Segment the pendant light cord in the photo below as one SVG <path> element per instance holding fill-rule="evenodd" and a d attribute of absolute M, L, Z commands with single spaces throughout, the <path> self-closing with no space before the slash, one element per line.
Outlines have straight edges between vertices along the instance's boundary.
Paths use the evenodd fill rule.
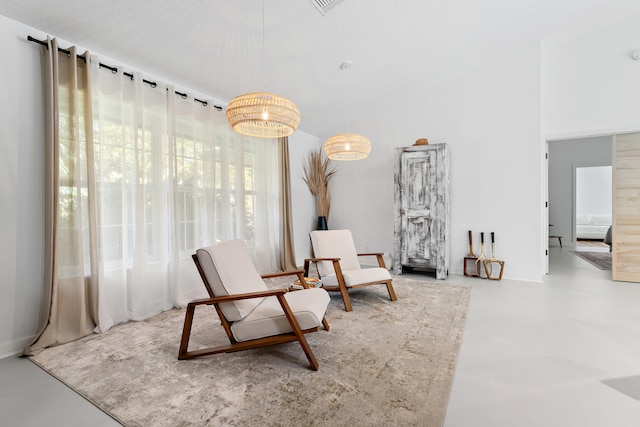
<path fill-rule="evenodd" d="M 351 102 L 351 98 L 349 90 L 349 77 L 350 65 L 346 70 L 346 88 L 347 94 L 346 92 L 347 102 L 345 103 L 346 109 L 347 133 L 349 133 L 349 127 L 350 123 L 349 122 L 349 118 L 350 114 L 349 105 Z"/>
<path fill-rule="evenodd" d="M 339 68 L 346 73 L 345 76 L 345 88 L 344 101 L 343 103 L 345 108 L 346 126 L 346 132 L 349 133 L 349 118 L 350 114 L 349 105 L 352 99 L 351 95 L 349 91 L 349 71 L 352 65 L 351 61 L 346 61 L 341 64 Z"/>
<path fill-rule="evenodd" d="M 265 1 L 263 0 L 262 5 L 262 58 L 263 90 L 266 89 L 265 66 Z"/>

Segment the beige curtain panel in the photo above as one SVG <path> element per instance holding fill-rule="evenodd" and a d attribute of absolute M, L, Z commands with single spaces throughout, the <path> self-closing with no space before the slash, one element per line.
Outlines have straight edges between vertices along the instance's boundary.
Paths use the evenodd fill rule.
<path fill-rule="evenodd" d="M 281 168 L 280 169 L 280 211 L 281 215 L 280 220 L 281 227 L 280 228 L 280 268 L 284 271 L 297 269 L 295 256 L 295 252 L 293 234 L 293 224 L 291 206 L 290 166 L 289 164 L 288 137 L 283 137 L 278 140 Z"/>
<path fill-rule="evenodd" d="M 70 55 L 59 55 L 57 41 L 49 38 L 47 50 L 43 49 L 44 79 L 47 92 L 45 110 L 46 121 L 45 162 L 45 277 L 39 331 L 33 341 L 25 348 L 25 354 L 32 355 L 49 346 L 71 341 L 90 334 L 96 325 L 97 281 L 88 280 L 87 276 L 98 279 L 96 247 L 92 244 L 88 256 L 94 258 L 86 263 L 82 239 L 84 227 L 95 234 L 95 209 L 92 179 L 91 168 L 93 154 L 84 141 L 92 138 L 91 102 L 90 83 L 91 76 L 87 52 L 83 55 L 84 61 L 77 58 L 75 47 L 70 48 Z M 82 203 L 83 194 L 90 203 Z M 85 264 L 89 265 L 91 271 L 85 272 Z M 60 153 L 74 154 L 60 157 Z"/>

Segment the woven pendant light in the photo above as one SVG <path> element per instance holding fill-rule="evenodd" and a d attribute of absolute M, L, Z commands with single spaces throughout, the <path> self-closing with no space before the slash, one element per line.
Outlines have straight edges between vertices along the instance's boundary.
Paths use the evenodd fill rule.
<path fill-rule="evenodd" d="M 353 133 L 349 133 L 348 124 L 348 107 L 345 115 L 347 118 L 347 132 L 330 137 L 324 144 L 324 150 L 328 158 L 332 160 L 340 160 L 344 161 L 359 160 L 366 158 L 369 154 L 371 150 L 371 142 L 364 136 Z M 349 60 L 340 65 L 340 70 L 348 70 L 352 64 Z M 347 86 L 348 88 L 348 79 Z"/>
<path fill-rule="evenodd" d="M 367 138 L 361 135 L 352 133 L 343 133 L 331 137 L 325 142 L 324 149 L 328 157 L 333 160 L 360 160 L 366 158 L 369 154 L 371 150 L 371 143 Z"/>
<path fill-rule="evenodd" d="M 276 138 L 288 136 L 294 133 L 300 121 L 300 114 L 298 109 L 292 101 L 269 92 L 254 92 L 238 96 L 229 103 L 226 112 L 226 117 L 233 130 L 241 134 L 261 138 Z"/>
<path fill-rule="evenodd" d="M 289 136 L 294 133 L 300 121 L 300 114 L 298 109 L 292 101 L 272 93 L 262 91 L 243 94 L 234 98 L 227 107 L 226 114 L 227 121 L 235 132 L 249 136 L 261 138 L 276 138 Z M 265 16 L 263 0 L 262 23 L 263 86 L 264 82 L 264 59 L 265 55 L 264 42 L 264 26 Z"/>

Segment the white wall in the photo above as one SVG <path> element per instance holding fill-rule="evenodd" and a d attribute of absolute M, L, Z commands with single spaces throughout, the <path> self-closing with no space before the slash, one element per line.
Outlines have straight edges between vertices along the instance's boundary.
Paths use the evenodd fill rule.
<path fill-rule="evenodd" d="M 42 215 L 43 181 L 42 165 L 43 111 L 39 48 L 26 41 L 26 34 L 41 35 L 18 23 L 0 16 L 0 50 L 4 58 L 0 75 L 0 207 L 0 358 L 20 351 L 34 335 L 37 328 L 43 270 L 43 219 Z"/>
<path fill-rule="evenodd" d="M 587 136 L 608 135 L 623 132 L 640 130 L 640 61 L 631 59 L 630 55 L 633 50 L 640 48 L 640 26 L 638 22 L 640 15 L 629 16 L 629 18 L 595 30 L 563 42 L 551 42 L 543 44 L 542 91 L 542 132 L 546 139 L 573 138 Z"/>
<path fill-rule="evenodd" d="M 576 175 L 575 179 L 576 183 L 575 189 L 576 199 L 576 215 L 584 214 L 607 215 L 612 215 L 612 166 L 586 166 L 576 168 Z"/>
<path fill-rule="evenodd" d="M 292 199 L 292 212 L 293 220 L 295 252 L 297 265 L 302 266 L 304 259 L 311 256 L 311 248 L 309 238 L 309 232 L 315 228 L 317 221 L 317 216 L 315 208 L 315 200 L 302 178 L 304 176 L 303 171 L 303 165 L 308 153 L 318 149 L 320 145 L 319 139 L 314 136 L 298 130 L 294 134 L 289 137 L 290 175 Z"/>
<path fill-rule="evenodd" d="M 574 213 L 573 198 L 574 173 L 575 167 L 586 166 L 596 166 L 611 165 L 612 145 L 612 136 L 602 136 L 600 137 L 582 138 L 549 142 L 549 173 L 548 177 L 549 191 L 549 223 L 554 225 L 550 229 L 550 234 L 563 236 L 563 245 L 574 245 L 576 240 L 573 222 Z M 560 246 L 556 239 L 549 241 L 550 246 Z"/>
<path fill-rule="evenodd" d="M 381 100 L 386 109 L 366 122 L 352 123 L 351 130 L 366 135 L 372 140 L 373 152 L 367 160 L 341 164 L 333 186 L 332 228 L 352 228 L 360 250 L 392 251 L 393 209 L 391 204 L 393 188 L 393 148 L 412 144 L 417 138 L 426 137 L 432 142 L 450 143 L 452 164 L 451 273 L 461 273 L 461 259 L 466 253 L 466 230 L 496 231 L 498 256 L 506 260 L 505 277 L 539 281 L 545 270 L 543 248 L 547 243 L 546 212 L 538 210 L 544 201 L 546 180 L 542 158 L 544 140 L 640 131 L 640 62 L 629 59 L 631 51 L 640 48 L 640 29 L 637 14 L 619 22 L 608 22 L 601 27 L 593 26 L 570 37 L 565 36 L 543 43 L 541 51 L 534 46 L 499 62 L 435 88 L 405 88 L 411 94 L 406 103 L 387 105 Z M 391 110 L 401 106 L 403 114 L 394 114 Z M 322 142 L 334 132 L 328 132 L 320 137 Z"/>
<path fill-rule="evenodd" d="M 419 138 L 426 137 L 432 143 L 448 143 L 451 151 L 451 258 L 450 273 L 463 274 L 463 257 L 468 253 L 467 230 L 474 230 L 476 240 L 480 231 L 496 233 L 496 256 L 506 261 L 505 278 L 540 281 L 543 249 L 540 237 L 542 226 L 542 201 L 541 186 L 543 157 L 540 138 L 540 56 L 538 46 L 531 46 L 504 60 L 477 70 L 473 73 L 432 88 L 406 88 L 409 95 L 400 115 L 390 110 L 399 106 L 391 105 L 367 122 L 351 123 L 351 130 L 366 135 L 372 142 L 372 153 L 363 161 L 341 163 L 332 187 L 332 228 L 351 228 L 359 250 L 391 252 L 393 241 L 393 155 L 395 147 L 410 146 Z"/>

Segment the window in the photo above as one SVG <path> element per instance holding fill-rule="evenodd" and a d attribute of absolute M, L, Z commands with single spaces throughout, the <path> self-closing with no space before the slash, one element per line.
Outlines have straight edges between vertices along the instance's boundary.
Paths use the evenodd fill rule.
<path fill-rule="evenodd" d="M 277 242 L 273 230 L 278 230 L 279 210 L 277 141 L 248 138 L 234 133 L 228 126 L 223 112 L 174 96 L 172 88 L 150 87 L 137 78 L 133 80 L 98 71 L 99 75 L 92 85 L 91 137 L 85 136 L 84 100 L 71 98 L 65 85 L 60 85 L 61 98 L 59 122 L 68 138 L 61 142 L 60 155 L 59 216 L 62 268 L 74 275 L 92 275 L 90 249 L 93 243 L 96 250 L 103 286 L 102 294 L 115 323 L 133 319 L 141 319 L 199 296 L 203 289 L 190 257 L 197 248 L 233 238 L 242 238 L 254 252 L 257 264 L 274 271 L 276 267 Z M 95 203 L 95 212 L 88 207 L 93 196 Z M 78 90 L 76 96 L 82 98 L 86 91 Z M 93 162 L 87 160 L 92 148 Z"/>

